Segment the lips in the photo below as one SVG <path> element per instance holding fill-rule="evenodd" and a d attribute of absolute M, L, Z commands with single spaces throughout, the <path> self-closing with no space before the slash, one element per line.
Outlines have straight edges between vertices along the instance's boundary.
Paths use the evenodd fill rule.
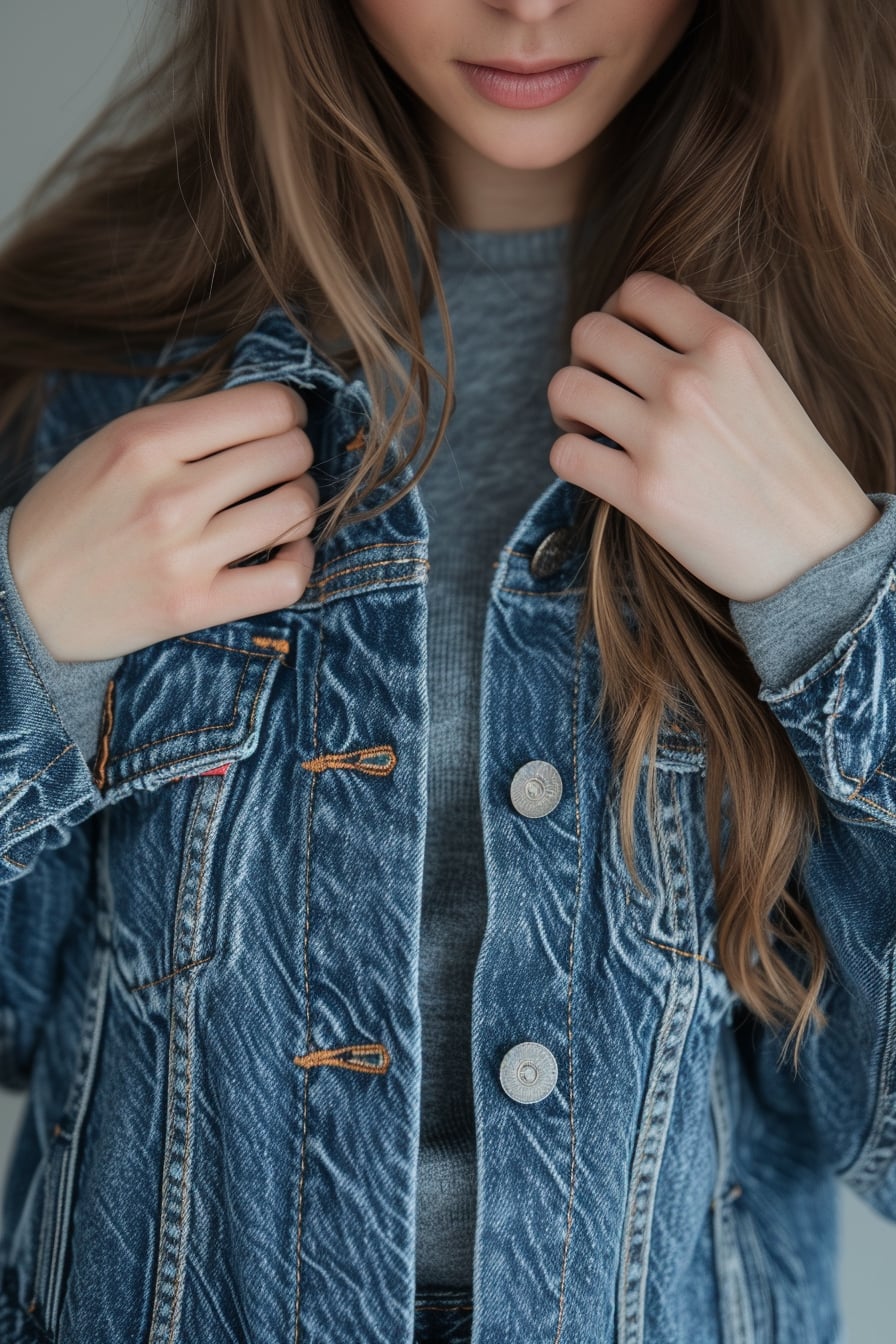
<path fill-rule="evenodd" d="M 597 57 L 587 60 L 527 73 L 491 66 L 478 65 L 461 61 L 456 62 L 468 85 L 488 101 L 507 108 L 528 109 L 550 105 L 565 97 L 581 84 L 597 61 Z"/>
<path fill-rule="evenodd" d="M 483 62 L 475 63 L 483 68 L 503 70 L 510 73 L 525 75 L 537 74 L 550 70 L 565 68 L 583 62 L 569 61 L 560 58 L 546 58 L 537 62 L 525 63 L 527 62 L 503 61 Z"/>

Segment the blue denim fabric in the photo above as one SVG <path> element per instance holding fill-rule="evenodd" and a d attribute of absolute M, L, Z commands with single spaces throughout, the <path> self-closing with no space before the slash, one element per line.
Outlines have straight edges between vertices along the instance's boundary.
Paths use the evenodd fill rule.
<path fill-rule="evenodd" d="M 414 1286 L 415 1162 L 419 1123 L 420 1041 L 416 982 L 426 794 L 426 520 L 416 488 L 375 519 L 351 524 L 318 550 L 310 585 L 295 605 L 163 641 L 126 656 L 109 685 L 97 755 L 87 759 L 68 735 L 0 595 L 0 1080 L 30 1093 L 3 1201 L 0 1237 L 0 1340 L 91 1344 L 412 1344 L 422 1328 Z M 832 963 L 821 997 L 831 1023 L 805 1047 L 800 1078 L 775 1063 L 781 1039 L 747 1015 L 717 960 L 714 892 L 704 815 L 706 760 L 700 731 L 669 719 L 661 728 L 655 799 L 639 788 L 634 841 L 648 897 L 634 890 L 620 847 L 618 790 L 601 724 L 593 721 L 601 671 L 596 642 L 574 643 L 581 554 L 541 578 L 528 563 L 542 538 L 571 520 L 577 491 L 558 477 L 508 537 L 493 579 L 484 636 L 479 780 L 490 913 L 473 984 L 472 1041 L 479 1183 L 470 1344 L 734 1344 L 834 1344 L 842 1339 L 836 1281 L 838 1179 L 891 1219 L 896 1206 L 896 555 L 862 616 L 792 684 L 758 690 L 823 796 L 824 824 L 799 885 L 823 929 Z M 305 395 L 322 499 L 354 469 L 350 444 L 372 409 L 362 381 L 346 382 L 273 307 L 238 344 L 227 384 L 281 379 Z M 152 402 L 172 380 L 60 377 L 34 445 L 38 471 L 130 406 Z M 556 1086 L 538 1104 L 519 1104 L 501 1089 L 498 1068 L 508 1049 L 526 1039 L 548 1046 L 560 1068 Z M 521 816 L 508 797 L 512 775 L 529 760 L 551 761 L 564 785 L 559 805 L 542 817 Z M 409 472 L 378 489 L 397 494 Z"/>

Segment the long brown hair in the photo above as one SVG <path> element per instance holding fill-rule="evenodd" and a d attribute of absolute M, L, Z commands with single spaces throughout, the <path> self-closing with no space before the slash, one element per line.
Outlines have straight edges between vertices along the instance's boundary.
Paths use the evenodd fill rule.
<path fill-rule="evenodd" d="M 158 50 L 143 76 L 120 80 L 106 106 L 24 199 L 13 234 L 0 253 L 0 433 L 6 433 L 7 490 L 28 485 L 28 443 L 46 396 L 44 374 L 51 369 L 138 375 L 187 369 L 171 400 L 220 387 L 235 343 L 275 301 L 344 375 L 363 370 L 375 408 L 353 481 L 321 507 L 324 540 L 348 520 L 374 516 L 361 505 L 383 473 L 389 442 L 417 415 L 417 433 L 405 461 L 420 455 L 418 479 L 439 446 L 451 412 L 455 366 L 436 250 L 436 222 L 448 213 L 412 94 L 370 45 L 346 0 L 183 0 L 158 15 Z M 670 275 L 753 333 L 865 492 L 896 490 L 894 306 L 896 91 L 896 28 L 874 0 L 703 0 L 677 48 L 595 142 L 595 168 L 570 233 L 568 325 L 600 306 L 633 270 Z M 620 779 L 620 824 L 626 861 L 636 884 L 632 814 L 645 751 L 652 791 L 658 734 L 667 710 L 689 705 L 706 750 L 706 819 L 716 886 L 718 957 L 747 1008 L 767 1024 L 789 1023 L 795 1065 L 807 1026 L 827 1021 L 818 1001 L 826 967 L 825 940 L 793 877 L 821 821 L 818 794 L 778 721 L 757 695 L 760 681 L 731 622 L 727 599 L 693 576 L 623 513 L 590 495 L 582 515 L 588 538 L 587 580 L 578 636 L 593 628 L 602 656 L 602 691 L 594 716 L 605 715 Z M 449 354 L 445 380 L 423 357 L 420 315 L 437 301 Z M 208 333 L 203 349 L 184 363 L 133 364 L 137 349 L 154 356 L 168 340 Z M 430 452 L 422 455 L 431 377 L 447 390 Z M 580 222 L 597 203 L 602 225 L 588 246 Z M 386 421 L 383 374 L 396 392 L 395 413 Z M 725 789 L 730 829 L 723 862 L 720 827 Z"/>

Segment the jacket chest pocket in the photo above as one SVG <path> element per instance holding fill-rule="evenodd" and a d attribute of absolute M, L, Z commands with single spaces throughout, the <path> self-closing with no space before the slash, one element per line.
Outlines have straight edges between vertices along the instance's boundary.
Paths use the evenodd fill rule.
<path fill-rule="evenodd" d="M 142 990 L 211 959 L 215 951 L 218 895 L 236 865 L 248 775 L 258 767 L 270 699 L 289 644 L 283 630 L 251 619 L 161 642 L 126 657 L 108 686 L 94 769 L 95 782 L 109 804 L 101 817 L 98 877 L 109 903 L 114 954 L 121 977 L 131 990 Z"/>

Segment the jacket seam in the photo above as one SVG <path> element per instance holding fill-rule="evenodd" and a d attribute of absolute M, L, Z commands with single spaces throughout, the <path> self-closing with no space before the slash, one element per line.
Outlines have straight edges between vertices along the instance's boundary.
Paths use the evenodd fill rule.
<path fill-rule="evenodd" d="M 323 562 L 314 568 L 321 573 L 334 565 L 340 563 L 354 555 L 372 551 L 381 548 L 397 548 L 410 547 L 423 549 L 427 546 L 427 542 L 408 540 L 389 540 L 391 541 L 371 542 L 352 548 Z M 418 560 L 418 557 L 404 557 L 411 559 Z"/>
<path fill-rule="evenodd" d="M 195 727 L 176 731 L 129 748 L 125 751 L 109 757 L 108 764 L 112 764 L 127 757 L 169 741 L 204 732 L 231 729 L 237 721 L 239 702 L 249 664 L 245 661 L 235 690 L 230 719 L 224 722 L 205 724 Z"/>
<path fill-rule="evenodd" d="M 169 1027 L 168 1104 L 166 1110 L 166 1137 L 160 1203 L 158 1249 L 149 1337 L 151 1344 L 157 1344 L 164 1330 L 167 1344 L 172 1344 L 179 1317 L 185 1257 L 185 1243 L 190 1166 L 192 1157 L 193 1097 L 193 1054 L 195 1006 L 191 1008 L 193 976 L 176 980 L 172 997 Z M 175 932 L 182 918 L 181 897 L 191 869 L 190 842 L 199 814 L 198 803 L 193 812 L 178 893 Z M 206 819 L 201 852 L 203 865 L 212 834 L 221 794 L 220 788 Z M 164 1272 L 173 1255 L 175 1262 L 174 1283 L 168 1288 L 169 1275 Z M 177 1224 L 171 1236 L 171 1201 L 177 1201 Z M 194 906 L 191 954 L 195 948 L 197 906 Z M 183 1119 L 179 1119 L 177 1093 L 183 1087 Z M 179 1175 L 172 1175 L 172 1167 L 179 1169 Z M 183 986 L 181 1001 L 177 992 Z"/>
<path fill-rule="evenodd" d="M 305 902 L 303 940 L 303 967 L 306 1029 L 305 1054 L 310 1052 L 314 1045 L 311 1030 L 309 948 L 310 922 L 310 875 L 313 813 L 319 774 L 314 771 L 311 775 L 305 843 Z M 301 1151 L 297 1200 L 298 1204 L 295 1256 L 294 1331 L 294 1344 L 298 1344 L 300 1335 L 301 1267 L 308 1116 L 308 1102 L 310 1071 L 303 1068 L 303 1095 Z M 318 621 L 319 640 L 315 674 L 312 734 L 312 756 L 319 755 L 318 732 L 321 676 L 325 628 L 322 617 Z"/>
<path fill-rule="evenodd" d="M 160 770 L 208 755 L 213 752 L 223 750 L 230 752 L 238 750 L 248 739 L 252 730 L 258 702 L 268 676 L 272 662 L 279 660 L 270 659 L 264 668 L 250 710 L 247 731 L 237 742 L 230 742 L 217 747 L 212 746 L 201 751 L 165 760 L 138 770 L 115 781 L 112 787 L 118 787 L 134 779 L 146 777 Z M 189 729 L 157 739 L 112 758 L 112 762 L 139 750 L 146 750 L 151 747 L 178 737 L 205 730 L 228 728 L 236 722 L 237 714 L 228 723 L 203 726 L 203 728 Z"/>
<path fill-rule="evenodd" d="M 4 592 L 0 591 L 0 610 L 10 627 L 20 647 L 22 653 L 36 681 L 44 693 L 59 723 L 65 732 L 65 727 L 58 709 L 46 684 L 34 663 L 26 642 L 18 626 L 9 611 Z"/>
<path fill-rule="evenodd" d="M 571 746 L 575 819 L 577 875 L 575 895 L 570 920 L 567 999 L 567 1038 L 570 1140 L 570 1170 L 566 1225 L 560 1273 L 558 1315 L 556 1330 L 553 1344 L 559 1344 L 564 1316 L 566 1279 L 569 1251 L 571 1240 L 573 1208 L 577 1174 L 574 1081 L 574 1049 L 572 1011 L 574 976 L 575 936 L 581 899 L 583 860 L 577 756 L 578 748 L 578 703 L 581 668 L 581 650 L 577 645 L 573 683 L 572 726 L 572 741 Z"/>
<path fill-rule="evenodd" d="M 77 745 L 72 742 L 61 750 L 45 765 L 40 768 L 36 773 L 21 781 L 0 798 L 0 805 L 5 804 L 16 795 L 49 771 L 62 756 L 75 749 Z"/>
<path fill-rule="evenodd" d="M 837 1173 L 857 1192 L 866 1195 L 882 1182 L 888 1172 L 888 1161 L 892 1161 L 896 1155 L 896 946 L 889 952 L 886 976 L 890 989 L 887 999 L 886 1017 L 884 1029 L 884 1044 L 876 1083 L 874 1111 L 867 1132 L 854 1159 Z"/>
<path fill-rule="evenodd" d="M 351 566 L 317 580 L 310 580 L 305 588 L 322 588 L 329 584 L 333 584 L 346 575 L 359 572 L 373 568 L 381 568 L 385 566 L 410 565 L 415 566 L 428 565 L 428 562 L 416 556 L 408 556 L 389 559 L 376 559 Z"/>
<path fill-rule="evenodd" d="M 888 592 L 896 592 L 896 568 L 891 565 L 887 574 L 864 616 L 838 639 L 837 643 L 848 635 L 852 636 L 852 641 L 839 657 L 829 663 L 824 663 L 814 675 L 807 680 L 803 673 L 794 689 L 785 688 L 779 692 L 769 692 L 763 697 L 769 705 L 780 703 L 798 696 L 807 688 L 832 672 L 853 652 L 860 632 L 873 621 L 879 609 L 883 605 Z"/>
<path fill-rule="evenodd" d="M 870 775 L 879 774 L 884 775 L 881 766 L 891 753 L 890 746 L 883 754 L 876 765 L 871 768 L 867 776 L 851 776 L 843 769 L 838 748 L 837 735 L 833 728 L 834 719 L 842 716 L 838 707 L 845 699 L 845 690 L 846 666 L 840 672 L 836 697 L 833 710 L 828 717 L 827 722 L 831 727 L 832 744 L 834 760 L 839 776 L 845 783 L 855 786 L 847 798 L 840 801 L 847 802 L 860 801 L 864 805 L 896 820 L 896 813 L 871 799 L 863 791 Z M 847 653 L 852 653 L 855 647 L 854 643 Z"/>
<path fill-rule="evenodd" d="M 292 606 L 298 610 L 312 610 L 321 608 L 331 601 L 357 591 L 368 588 L 378 589 L 393 584 L 402 584 L 410 586 L 420 582 L 419 578 L 411 573 L 390 578 L 373 579 L 336 588 L 327 594 L 321 593 L 313 594 L 307 602 L 304 597 Z M 413 562 L 418 566 L 425 567 L 422 572 L 425 577 L 429 564 L 418 559 Z"/>
<path fill-rule="evenodd" d="M 670 963 L 671 974 L 665 1009 L 657 1029 L 652 1061 L 645 1080 L 645 1111 L 636 1137 L 634 1166 L 629 1183 L 626 1212 L 622 1234 L 625 1254 L 618 1281 L 619 1340 L 629 1344 L 639 1344 L 644 1338 L 644 1295 L 646 1291 L 656 1193 L 674 1104 L 679 1072 L 695 1007 L 697 992 L 687 993 L 695 981 L 681 968 L 688 964 L 673 956 Z M 675 815 L 675 829 L 682 856 L 686 853 L 676 773 L 668 775 L 669 796 Z M 668 882 L 672 905 L 672 936 L 679 939 L 678 910 L 679 899 L 673 880 Z M 691 893 L 686 862 L 681 858 L 685 892 Z M 674 861 L 665 849 L 661 861 L 666 868 Z M 632 1251 L 637 1242 L 637 1263 L 632 1265 Z"/>

